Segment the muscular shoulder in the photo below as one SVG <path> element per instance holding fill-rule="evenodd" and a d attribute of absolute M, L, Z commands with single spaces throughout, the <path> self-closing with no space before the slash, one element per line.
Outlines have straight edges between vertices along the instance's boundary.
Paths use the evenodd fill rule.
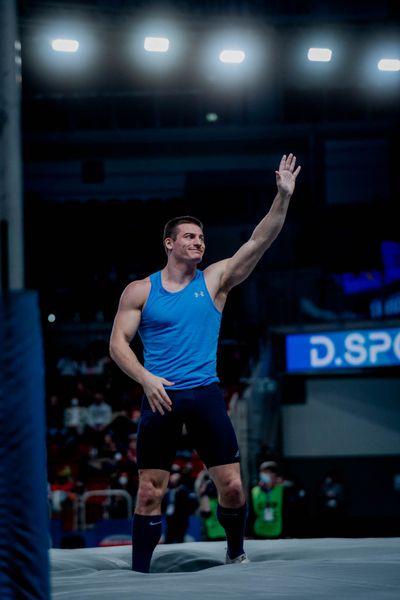
<path fill-rule="evenodd" d="M 150 292 L 151 286 L 150 278 L 146 276 L 146 278 L 134 281 L 127 285 L 123 292 L 121 296 L 121 307 L 128 309 L 142 309 L 147 299 Z"/>
<path fill-rule="evenodd" d="M 225 259 L 214 263 L 208 266 L 204 271 L 204 276 L 207 282 L 207 284 L 220 286 L 222 276 L 226 267 L 227 259 Z"/>
<path fill-rule="evenodd" d="M 228 291 L 224 287 L 223 278 L 227 263 L 229 259 L 225 259 L 212 264 L 204 270 L 204 274 L 206 285 L 211 297 L 219 310 L 222 310 L 225 304 Z"/>

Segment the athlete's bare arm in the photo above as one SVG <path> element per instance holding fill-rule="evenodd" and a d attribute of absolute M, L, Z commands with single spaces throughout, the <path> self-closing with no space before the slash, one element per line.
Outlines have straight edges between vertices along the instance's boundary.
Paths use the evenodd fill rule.
<path fill-rule="evenodd" d="M 217 306 L 221 311 L 225 303 L 228 292 L 235 286 L 239 284 L 249 276 L 262 256 L 276 238 L 283 227 L 291 197 L 294 191 L 296 178 L 300 171 L 300 165 L 295 170 L 296 158 L 292 153 L 287 156 L 285 154 L 280 161 L 279 170 L 275 172 L 278 191 L 269 211 L 256 227 L 248 241 L 240 247 L 232 257 L 213 264 L 206 268 L 204 272 L 209 291 Z"/>
<path fill-rule="evenodd" d="M 163 386 L 174 384 L 161 377 L 154 375 L 143 367 L 130 347 L 130 343 L 136 334 L 140 324 L 142 311 L 150 291 L 150 280 L 148 278 L 130 283 L 125 289 L 121 296 L 118 309 L 114 321 L 110 339 L 110 355 L 124 373 L 139 383 L 143 388 L 153 412 L 157 411 L 164 415 L 164 409 L 171 410 L 171 401 Z"/>

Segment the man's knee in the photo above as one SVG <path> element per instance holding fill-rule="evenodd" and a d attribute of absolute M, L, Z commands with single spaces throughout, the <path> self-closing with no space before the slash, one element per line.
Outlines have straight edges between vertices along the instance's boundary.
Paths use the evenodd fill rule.
<path fill-rule="evenodd" d="M 239 477 L 237 477 L 230 479 L 226 484 L 224 490 L 224 494 L 229 497 L 234 498 L 238 498 L 242 496 L 243 494 L 243 488 L 241 480 Z"/>
<path fill-rule="evenodd" d="M 244 496 L 243 487 L 241 480 L 240 475 L 236 474 L 232 474 L 226 476 L 221 479 L 218 491 L 219 492 L 220 500 L 224 503 L 230 504 L 239 505 L 243 503 L 245 498 Z"/>
<path fill-rule="evenodd" d="M 144 476 L 139 479 L 139 486 L 137 494 L 136 509 L 138 512 L 152 510 L 159 507 L 160 505 L 166 490 L 166 485 L 163 478 L 157 478 Z"/>

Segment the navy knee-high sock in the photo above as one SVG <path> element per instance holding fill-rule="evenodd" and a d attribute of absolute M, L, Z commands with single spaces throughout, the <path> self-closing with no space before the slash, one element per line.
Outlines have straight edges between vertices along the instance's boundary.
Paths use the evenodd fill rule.
<path fill-rule="evenodd" d="M 238 508 L 226 508 L 218 504 L 217 509 L 217 517 L 219 522 L 225 530 L 227 538 L 227 548 L 229 557 L 233 559 L 244 553 L 243 545 L 245 528 L 247 516 L 247 503 Z"/>
<path fill-rule="evenodd" d="M 162 522 L 161 515 L 152 516 L 144 515 L 134 514 L 132 525 L 132 570 L 141 572 L 148 573 L 150 569 L 150 564 L 153 552 L 160 539 L 162 531 Z"/>

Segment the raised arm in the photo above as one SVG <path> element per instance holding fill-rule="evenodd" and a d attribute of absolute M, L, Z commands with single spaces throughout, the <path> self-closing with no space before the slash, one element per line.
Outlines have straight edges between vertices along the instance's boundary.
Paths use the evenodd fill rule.
<path fill-rule="evenodd" d="M 110 355 L 122 371 L 141 385 L 149 401 L 150 406 L 153 412 L 157 411 L 164 415 L 164 409 L 170 410 L 171 402 L 163 386 L 173 384 L 165 379 L 152 374 L 142 366 L 130 346 L 131 342 L 136 334 L 140 324 L 142 309 L 148 296 L 149 284 L 146 280 L 134 281 L 127 286 L 121 296 L 118 309 L 114 321 L 110 339 Z"/>
<path fill-rule="evenodd" d="M 295 187 L 295 182 L 301 167 L 295 168 L 297 158 L 292 154 L 282 156 L 278 171 L 275 171 L 277 187 L 277 193 L 269 211 L 255 228 L 249 240 L 241 246 L 232 257 L 210 266 L 205 272 L 206 276 L 211 283 L 210 287 L 214 289 L 216 298 L 220 295 L 224 296 L 234 287 L 246 279 L 251 273 L 262 256 L 276 238 L 283 227 L 291 197 Z"/>

